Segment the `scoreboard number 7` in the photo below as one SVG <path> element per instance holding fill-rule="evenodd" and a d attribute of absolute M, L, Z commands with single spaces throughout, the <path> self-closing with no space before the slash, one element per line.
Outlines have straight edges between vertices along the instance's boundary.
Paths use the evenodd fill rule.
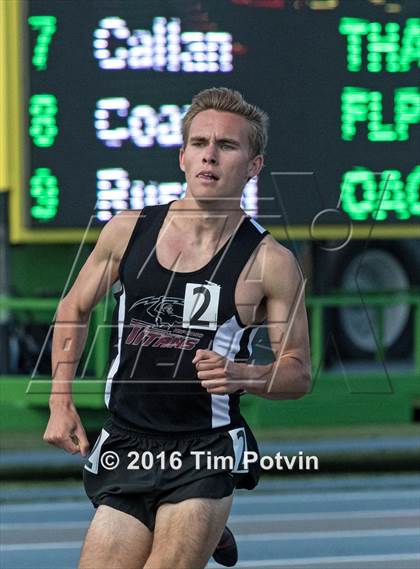
<path fill-rule="evenodd" d="M 56 30 L 56 17 L 49 15 L 35 15 L 28 18 L 28 22 L 32 29 L 39 31 L 33 53 L 32 62 L 38 71 L 45 70 L 47 67 L 48 54 L 49 50 L 49 45 Z"/>

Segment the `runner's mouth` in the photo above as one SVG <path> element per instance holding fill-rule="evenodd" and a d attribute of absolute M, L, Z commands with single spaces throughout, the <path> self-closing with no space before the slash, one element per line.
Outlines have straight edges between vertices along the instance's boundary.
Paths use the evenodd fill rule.
<path fill-rule="evenodd" d="M 209 180 L 217 181 L 220 178 L 217 176 L 209 171 L 202 171 L 196 176 L 199 178 Z"/>

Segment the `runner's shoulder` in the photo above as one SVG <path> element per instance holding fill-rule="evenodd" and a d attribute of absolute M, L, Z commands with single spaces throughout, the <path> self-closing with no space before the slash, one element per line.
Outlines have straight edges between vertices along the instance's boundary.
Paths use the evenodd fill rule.
<path fill-rule="evenodd" d="M 257 256 L 258 260 L 268 263 L 267 261 L 275 263 L 276 267 L 279 268 L 292 263 L 296 262 L 295 256 L 290 249 L 279 243 L 271 234 L 267 234 L 261 241 L 258 247 Z"/>
<path fill-rule="evenodd" d="M 259 248 L 257 256 L 257 262 L 262 279 L 263 288 L 266 294 L 272 293 L 274 291 L 278 291 L 283 288 L 287 288 L 302 280 L 302 273 L 297 259 L 293 252 L 285 246 L 276 241 L 271 235 L 267 235 L 261 242 Z"/>
<path fill-rule="evenodd" d="M 96 246 L 98 248 L 107 255 L 111 254 L 115 260 L 120 260 L 127 246 L 141 211 L 142 210 L 127 210 L 118 213 L 109 220 L 103 228 L 102 230 Z"/>

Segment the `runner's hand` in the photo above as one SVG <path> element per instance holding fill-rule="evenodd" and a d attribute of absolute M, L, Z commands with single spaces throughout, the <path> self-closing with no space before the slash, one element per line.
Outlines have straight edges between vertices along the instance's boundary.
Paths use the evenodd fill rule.
<path fill-rule="evenodd" d="M 231 361 L 217 353 L 211 350 L 198 349 L 192 362 L 195 366 L 197 371 L 197 376 L 201 383 L 202 387 L 206 389 L 208 393 L 217 394 L 225 394 L 232 393 L 245 388 L 248 368 L 247 364 L 236 363 Z"/>
<path fill-rule="evenodd" d="M 89 445 L 87 436 L 75 407 L 71 402 L 67 404 L 53 404 L 50 408 L 50 418 L 43 437 L 44 441 L 52 445 L 62 449 L 71 454 L 75 454 L 80 452 L 83 457 L 87 456 L 89 449 Z"/>

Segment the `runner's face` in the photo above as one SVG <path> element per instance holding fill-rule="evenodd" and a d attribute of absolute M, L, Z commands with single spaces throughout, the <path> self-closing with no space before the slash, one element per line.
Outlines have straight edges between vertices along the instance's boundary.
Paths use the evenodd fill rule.
<path fill-rule="evenodd" d="M 249 179 L 258 174 L 264 161 L 261 155 L 251 158 L 248 137 L 248 123 L 244 117 L 232 113 L 207 110 L 199 113 L 192 121 L 186 146 L 180 152 L 180 167 L 185 173 L 188 188 L 186 192 L 196 199 L 206 197 L 213 197 L 218 199 L 224 197 L 240 197 L 244 186 Z"/>

